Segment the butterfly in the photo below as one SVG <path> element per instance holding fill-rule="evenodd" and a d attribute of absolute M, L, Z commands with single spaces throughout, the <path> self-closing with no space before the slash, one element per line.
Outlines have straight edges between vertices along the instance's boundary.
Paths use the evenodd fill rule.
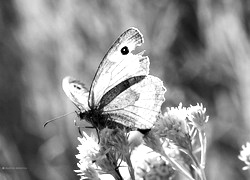
<path fill-rule="evenodd" d="M 162 103 L 164 102 L 164 95 L 166 90 L 162 81 L 158 78 L 149 74 L 149 59 L 147 56 L 143 56 L 144 51 L 137 54 L 132 53 L 136 47 L 141 45 L 144 41 L 143 37 L 139 30 L 135 28 L 129 28 L 115 41 L 102 60 L 96 72 L 89 91 L 82 82 L 71 77 L 65 77 L 62 82 L 62 87 L 65 93 L 68 97 L 76 106 L 79 110 L 79 114 L 80 119 L 84 119 L 97 129 L 100 130 L 106 127 L 127 127 L 133 129 L 150 129 L 156 121 L 160 111 Z"/>

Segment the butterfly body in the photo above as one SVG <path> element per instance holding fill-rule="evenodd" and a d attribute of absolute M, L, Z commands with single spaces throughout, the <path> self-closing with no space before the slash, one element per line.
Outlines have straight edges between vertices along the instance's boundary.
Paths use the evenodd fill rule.
<path fill-rule="evenodd" d="M 87 111 L 81 112 L 78 115 L 80 119 L 83 119 L 90 123 L 92 126 L 99 130 L 101 130 L 107 127 L 111 129 L 115 129 L 114 128 L 118 127 L 122 129 L 125 128 L 129 128 L 119 123 L 117 123 L 110 118 L 108 114 L 103 114 L 103 111 L 94 108 Z"/>
<path fill-rule="evenodd" d="M 76 105 L 80 112 L 79 115 L 80 119 L 84 119 L 94 126 L 96 129 L 100 130 L 106 127 L 113 128 L 117 127 L 131 129 L 150 129 L 156 121 L 161 108 L 161 106 L 164 101 L 164 94 L 166 90 L 163 83 L 160 79 L 149 74 L 149 59 L 147 56 L 143 56 L 144 51 L 137 54 L 131 53 L 135 48 L 143 43 L 143 37 L 137 28 L 131 28 L 126 31 L 116 40 L 102 60 L 99 66 L 91 85 L 90 90 L 87 89 L 83 83 L 70 77 L 64 77 L 62 85 L 64 91 L 71 101 Z"/>

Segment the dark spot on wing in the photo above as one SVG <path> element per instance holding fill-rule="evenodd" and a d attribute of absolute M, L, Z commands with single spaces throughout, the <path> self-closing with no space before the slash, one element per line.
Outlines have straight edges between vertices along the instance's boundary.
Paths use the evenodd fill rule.
<path fill-rule="evenodd" d="M 121 50 L 122 55 L 127 55 L 129 52 L 129 50 L 127 46 L 124 46 Z"/>
<path fill-rule="evenodd" d="M 80 87 L 76 85 L 74 85 L 74 88 L 78 88 L 76 89 L 81 90 L 81 87 Z"/>
<path fill-rule="evenodd" d="M 147 76 L 135 76 L 123 81 L 110 90 L 101 98 L 99 107 L 97 108 L 101 109 L 108 104 L 121 93 L 133 85 L 139 82 L 145 78 Z"/>

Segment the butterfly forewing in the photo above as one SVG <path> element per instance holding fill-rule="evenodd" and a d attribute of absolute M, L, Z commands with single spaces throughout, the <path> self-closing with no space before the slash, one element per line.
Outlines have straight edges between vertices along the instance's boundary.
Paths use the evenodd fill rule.
<path fill-rule="evenodd" d="M 161 106 L 164 101 L 164 94 L 166 90 L 164 86 L 162 81 L 158 78 L 153 76 L 148 75 L 148 76 L 138 83 L 131 86 L 120 94 L 107 105 L 103 109 L 104 113 L 108 114 L 112 118 L 110 119 L 127 126 L 134 127 L 142 129 L 147 129 L 151 128 L 156 120 L 161 108 Z"/>
<path fill-rule="evenodd" d="M 141 33 L 135 28 L 130 28 L 121 35 L 114 43 L 101 62 L 96 73 L 90 89 L 90 93 L 88 101 L 90 107 L 94 107 L 98 106 L 100 102 L 102 97 L 110 90 L 118 84 L 123 81 L 129 78 L 136 76 L 144 76 L 148 75 L 149 71 L 149 60 L 147 56 L 143 56 L 143 51 L 142 53 L 134 54 L 131 52 L 137 47 L 135 46 L 140 46 L 143 42 L 143 38 Z M 123 47 L 127 47 L 127 51 L 122 51 Z"/>
<path fill-rule="evenodd" d="M 75 80 L 74 78 L 67 76 L 69 77 L 65 77 L 62 82 L 62 87 L 65 93 L 68 97 L 80 110 L 84 110 L 85 111 L 89 109 L 88 104 L 88 100 L 89 92 L 86 88 L 84 84 L 78 80 Z"/>

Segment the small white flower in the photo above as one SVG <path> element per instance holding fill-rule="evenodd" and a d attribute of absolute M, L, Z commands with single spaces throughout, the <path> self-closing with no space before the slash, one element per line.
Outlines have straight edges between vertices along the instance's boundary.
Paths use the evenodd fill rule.
<path fill-rule="evenodd" d="M 167 108 L 167 110 L 161 118 L 156 122 L 154 126 L 151 130 L 153 132 L 158 136 L 164 141 L 168 139 L 172 143 L 173 143 L 178 146 L 185 149 L 191 150 L 191 140 L 189 135 L 190 129 L 188 124 L 187 123 L 187 116 L 188 112 L 186 108 L 182 106 L 181 102 L 180 104 L 176 109 L 175 107 Z"/>
<path fill-rule="evenodd" d="M 246 145 L 242 145 L 242 150 L 240 151 L 240 155 L 237 157 L 247 165 L 245 166 L 241 169 L 246 170 L 250 168 L 250 143 L 248 142 L 247 141 Z"/>
<path fill-rule="evenodd" d="M 153 159 L 157 160 L 156 159 L 161 156 L 160 155 L 152 150 L 152 149 L 144 145 L 140 145 L 132 152 L 131 159 L 133 166 L 135 170 L 135 174 L 137 178 L 141 177 L 142 178 L 144 177 L 146 173 L 150 171 L 150 167 L 148 163 L 149 162 Z"/>
<path fill-rule="evenodd" d="M 79 150 L 79 154 L 75 156 L 81 161 L 87 161 L 92 163 L 96 154 L 98 153 L 100 149 L 99 144 L 95 141 L 93 137 L 89 137 L 85 132 L 82 132 L 83 137 L 82 138 L 78 137 L 79 142 L 80 140 L 81 145 L 78 145 L 77 149 Z"/>
<path fill-rule="evenodd" d="M 205 124 L 208 122 L 209 116 L 206 116 L 206 109 L 205 107 L 204 109 L 202 104 L 197 104 L 196 106 L 192 106 L 192 105 L 187 109 L 188 111 L 188 118 L 190 122 L 190 124 L 197 128 L 200 131 L 204 131 L 205 127 Z"/>
<path fill-rule="evenodd" d="M 132 150 L 141 144 L 142 144 L 143 140 L 144 134 L 140 133 L 142 132 L 136 131 L 130 131 L 128 134 L 128 139 L 130 150 Z"/>
<path fill-rule="evenodd" d="M 182 103 L 181 102 L 177 108 L 175 107 L 167 108 L 167 112 L 164 113 L 164 117 L 171 119 L 169 120 L 174 120 L 174 121 L 176 125 L 176 127 L 174 127 L 179 129 L 176 129 L 179 133 L 188 134 L 189 130 L 189 128 L 186 121 L 187 116 L 188 112 L 186 108 L 184 107 L 182 107 Z"/>
<path fill-rule="evenodd" d="M 75 156 L 78 160 L 79 158 L 79 163 L 77 163 L 77 165 L 79 168 L 79 170 L 75 170 L 81 177 L 81 179 L 85 179 L 89 178 L 94 179 L 99 179 L 98 168 L 93 162 L 96 160 L 96 157 L 100 149 L 98 144 L 94 139 L 94 137 L 90 137 L 84 132 L 82 132 L 83 137 L 77 139 L 80 141 L 81 145 L 78 145 L 77 149 L 79 150 L 79 154 Z"/>
<path fill-rule="evenodd" d="M 166 177 L 171 177 L 174 175 L 174 171 L 172 168 L 164 158 L 158 153 L 157 153 L 150 148 L 142 144 L 136 148 L 133 152 L 131 157 L 133 166 L 135 170 L 136 179 L 166 179 Z"/>

